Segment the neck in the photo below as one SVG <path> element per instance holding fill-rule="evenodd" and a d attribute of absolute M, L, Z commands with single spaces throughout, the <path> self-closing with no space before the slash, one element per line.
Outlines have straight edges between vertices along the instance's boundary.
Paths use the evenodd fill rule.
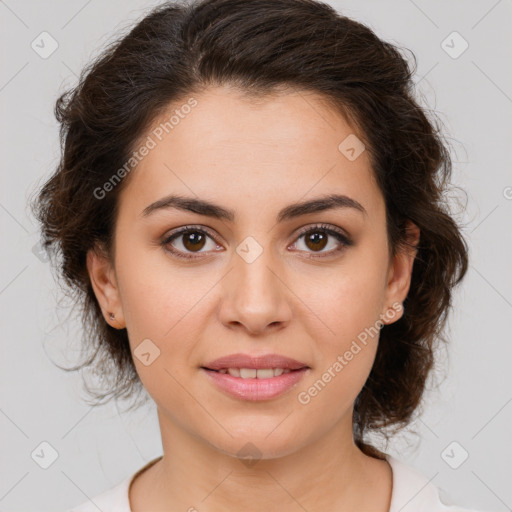
<path fill-rule="evenodd" d="M 306 445 L 298 448 L 291 439 L 289 452 L 284 454 L 282 442 L 269 443 L 274 433 L 256 439 L 234 443 L 232 437 L 223 432 L 224 451 L 219 449 L 222 439 L 215 447 L 183 429 L 159 411 L 159 420 L 165 456 L 135 479 L 129 493 L 133 512 L 145 510 L 179 510 L 209 512 L 221 510 L 236 510 L 257 511 L 265 507 L 283 512 L 297 512 L 301 507 L 309 512 L 336 510 L 340 512 L 359 510 L 372 510 L 378 512 L 388 512 L 391 499 L 392 473 L 388 462 L 364 455 L 352 440 L 352 417 L 344 418 L 337 426 Z M 233 454 L 233 445 L 241 446 L 242 454 L 236 448 Z"/>

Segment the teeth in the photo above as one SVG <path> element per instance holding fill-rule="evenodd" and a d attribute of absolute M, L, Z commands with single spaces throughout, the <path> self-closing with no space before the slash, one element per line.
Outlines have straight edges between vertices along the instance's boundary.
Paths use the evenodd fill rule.
<path fill-rule="evenodd" d="M 269 379 L 274 377 L 275 376 L 274 371 L 274 369 L 270 369 L 272 368 L 268 369 L 258 369 L 257 372 L 257 378 L 260 379 Z"/>
<path fill-rule="evenodd" d="M 257 376 L 257 372 L 260 370 L 252 369 L 241 368 L 239 372 L 240 374 L 239 376 L 244 379 L 251 378 L 256 378 Z M 230 370 L 232 369 L 228 369 L 228 373 Z"/>
<path fill-rule="evenodd" d="M 268 379 L 277 376 L 279 376 L 284 373 L 288 373 L 292 370 L 279 368 L 271 369 L 265 369 L 231 368 L 227 369 L 219 370 L 220 373 L 227 373 L 234 377 L 239 377 L 245 379 L 249 378 Z"/>

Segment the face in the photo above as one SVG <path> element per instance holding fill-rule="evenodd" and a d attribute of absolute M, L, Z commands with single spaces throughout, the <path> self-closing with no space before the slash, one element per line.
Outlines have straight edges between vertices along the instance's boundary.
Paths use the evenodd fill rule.
<path fill-rule="evenodd" d="M 119 197 L 120 204 L 115 233 L 115 259 L 112 263 L 91 251 L 87 263 L 95 292 L 107 319 L 114 327 L 126 327 L 138 374 L 158 408 L 160 421 L 178 428 L 222 452 L 234 455 L 250 440 L 265 458 L 284 456 L 314 442 L 334 429 L 351 434 L 353 403 L 369 375 L 378 345 L 378 326 L 398 320 L 402 314 L 397 306 L 406 298 L 414 256 L 402 252 L 390 259 L 386 228 L 384 200 L 372 174 L 368 152 L 351 151 L 341 142 L 356 133 L 347 122 L 312 93 L 283 93 L 254 103 L 229 87 L 217 87 L 194 97 L 197 103 L 166 134 L 158 119 L 142 140 L 156 143 L 139 163 Z M 215 380 L 206 368 L 212 360 L 236 353 L 254 356 L 277 354 L 294 359 L 307 367 L 277 394 L 264 395 L 263 387 L 233 394 L 220 388 L 215 382 L 229 380 L 218 373 Z M 216 205 L 231 215 L 220 218 L 208 210 L 182 201 L 181 206 L 166 200 L 171 195 Z M 288 208 L 293 205 L 317 200 L 317 208 Z M 333 194 L 342 198 L 318 208 L 319 202 Z M 108 319 L 108 312 L 115 312 L 115 321 Z"/>

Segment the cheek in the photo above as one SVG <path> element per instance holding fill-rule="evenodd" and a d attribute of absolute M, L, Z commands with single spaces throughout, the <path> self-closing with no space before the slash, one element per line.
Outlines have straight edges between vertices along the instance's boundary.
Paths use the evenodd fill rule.
<path fill-rule="evenodd" d="M 212 273 L 200 268 L 184 270 L 168 261 L 162 253 L 163 249 L 159 248 L 121 253 L 117 261 L 119 286 L 121 293 L 121 300 L 128 331 L 133 339 L 153 338 L 162 341 L 178 332 L 191 328 L 191 319 L 195 316 L 196 308 L 201 302 L 215 283 Z M 192 328 L 196 325 L 192 321 Z"/>
<path fill-rule="evenodd" d="M 314 401 L 318 404 L 326 400 L 347 405 L 353 401 L 363 386 L 372 368 L 378 346 L 385 293 L 386 261 L 377 259 L 374 255 L 380 252 L 368 249 L 346 258 L 334 272 L 324 275 L 321 280 L 302 280 L 302 293 L 309 293 L 304 301 L 315 315 L 305 310 L 301 314 L 306 321 L 305 326 L 311 339 L 315 340 L 320 358 L 317 365 L 318 382 L 308 395 L 320 394 L 324 397 Z M 304 286 L 309 281 L 309 287 Z"/>
<path fill-rule="evenodd" d="M 315 328 L 311 323 L 308 329 L 311 339 L 315 340 L 319 356 L 314 377 L 300 390 L 299 403 L 305 405 L 308 415 L 318 412 L 328 423 L 338 421 L 341 415 L 348 411 L 363 387 L 371 371 L 378 347 L 380 331 L 381 290 L 368 275 L 359 277 L 353 275 L 349 278 L 341 278 L 324 289 L 323 301 L 321 296 L 317 295 L 318 316 L 329 329 L 320 329 L 323 334 L 319 337 L 318 321 Z"/>
<path fill-rule="evenodd" d="M 315 336 L 312 324 L 321 325 L 322 341 L 334 350 L 342 349 L 361 333 L 375 325 L 383 312 L 385 295 L 385 270 L 384 265 L 373 257 L 366 257 L 362 252 L 346 260 L 336 269 L 319 277 L 310 276 L 311 280 L 304 276 L 297 283 L 302 283 L 296 294 L 304 298 L 304 302 L 315 315 L 307 314 L 304 310 L 304 318 L 311 318 L 310 327 L 313 340 L 318 337 L 319 330 Z"/>
<path fill-rule="evenodd" d="M 210 317 L 203 311 L 208 293 L 218 280 L 211 272 L 206 273 L 197 267 L 195 274 L 174 268 L 160 255 L 155 254 L 161 249 L 152 251 L 132 251 L 118 254 L 117 273 L 123 311 L 125 318 L 130 345 L 136 369 L 148 393 L 158 402 L 158 395 L 164 393 L 169 399 L 171 393 L 173 401 L 179 406 L 183 398 L 180 393 L 171 391 L 181 389 L 177 382 L 185 382 L 191 377 L 186 372 L 191 370 L 183 362 L 191 360 L 190 356 L 204 328 L 201 319 L 206 320 Z"/>

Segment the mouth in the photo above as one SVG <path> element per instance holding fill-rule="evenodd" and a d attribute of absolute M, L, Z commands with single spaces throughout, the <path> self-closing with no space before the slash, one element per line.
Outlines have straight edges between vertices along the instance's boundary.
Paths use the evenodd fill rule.
<path fill-rule="evenodd" d="M 232 398 L 239 400 L 250 401 L 259 401 L 270 400 L 281 396 L 295 387 L 312 369 L 307 366 L 295 369 L 271 368 L 258 369 L 250 368 L 223 368 L 216 370 L 205 367 L 201 367 L 201 371 L 205 374 L 207 378 L 215 387 L 218 390 Z"/>
<path fill-rule="evenodd" d="M 283 368 L 230 368 L 214 369 L 206 367 L 200 367 L 206 371 L 229 375 L 234 378 L 247 379 L 268 379 L 278 377 L 284 374 L 303 371 L 310 368 L 307 366 L 295 369 Z"/>

